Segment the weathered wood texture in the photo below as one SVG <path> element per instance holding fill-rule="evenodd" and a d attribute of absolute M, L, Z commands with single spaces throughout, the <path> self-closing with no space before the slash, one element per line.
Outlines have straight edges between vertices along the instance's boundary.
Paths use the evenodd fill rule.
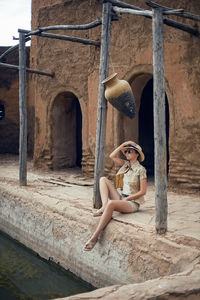
<path fill-rule="evenodd" d="M 180 15 L 185 11 L 182 9 L 173 9 L 169 10 L 163 11 L 163 14 L 166 15 L 170 14 L 173 15 Z"/>
<path fill-rule="evenodd" d="M 107 101 L 104 96 L 105 88 L 102 82 L 108 75 L 109 69 L 109 53 L 110 45 L 111 23 L 111 9 L 112 5 L 109 3 L 103 3 L 102 19 L 102 23 L 101 44 L 100 56 L 99 79 L 98 102 L 97 120 L 96 135 L 95 163 L 94 182 L 93 206 L 96 208 L 100 208 L 102 204 L 99 191 L 99 181 L 100 177 L 104 175 L 104 168 L 105 146 L 106 131 L 107 109 Z"/>
<path fill-rule="evenodd" d="M 31 40 L 31 35 L 37 35 L 45 37 L 58 39 L 81 43 L 91 45 L 100 46 L 100 44 L 98 41 L 88 40 L 90 39 L 85 39 L 63 35 L 53 34 L 44 34 L 43 31 L 56 30 L 85 30 L 93 28 L 101 25 L 103 23 L 102 22 L 101 18 L 98 19 L 90 23 L 81 25 L 58 25 L 45 27 L 39 28 L 39 30 L 32 31 L 21 29 L 18 30 L 21 32 L 26 33 L 26 37 L 25 40 L 26 42 L 30 40 Z M 11 47 L 0 56 L 0 60 L 1 60 L 7 55 L 19 47 L 19 44 L 16 45 Z"/>
<path fill-rule="evenodd" d="M 3 53 L 1 54 L 0 59 L 1 60 L 3 60 L 4 57 L 11 53 L 16 49 L 19 48 L 19 44 L 18 44 L 14 46 L 13 46 L 8 49 Z M 31 40 L 31 37 L 26 37 L 25 40 L 25 42 L 27 42 Z"/>
<path fill-rule="evenodd" d="M 69 41 L 74 42 L 80 43 L 88 45 L 93 45 L 98 46 L 101 44 L 97 41 L 86 39 L 75 37 L 63 35 L 54 34 L 50 33 L 44 33 L 42 32 L 36 35 L 39 36 L 48 38 L 52 38 L 56 39 Z"/>
<path fill-rule="evenodd" d="M 70 29 L 70 28 L 78 30 L 79 29 L 75 27 L 78 26 L 80 27 L 82 25 L 66 25 L 65 28 L 64 27 L 64 25 L 60 25 L 60 28 L 58 27 L 59 25 L 56 25 L 54 29 L 54 26 L 46 27 L 40 30 L 33 31 L 23 30 L 25 29 L 20 29 L 19 28 L 20 32 L 26 33 L 26 38 L 30 36 L 30 35 L 34 35 L 43 37 L 52 38 L 63 40 L 64 40 L 81 43 L 91 45 L 99 46 L 101 44 L 97 41 L 94 41 L 89 39 L 85 39 L 77 37 L 70 36 L 64 35 L 55 34 L 51 33 L 44 33 L 43 31 L 51 30 L 49 28 L 56 30 L 61 29 Z M 85 28 L 81 28 L 82 30 Z M 87 29 L 87 25 L 86 28 L 84 29 Z M 83 24 L 82 26 L 84 26 Z"/>
<path fill-rule="evenodd" d="M 164 12 L 169 11 L 173 9 L 159 4 L 152 1 L 147 1 L 146 4 L 154 8 L 162 8 L 166 11 Z M 194 20 L 200 20 L 200 16 L 198 15 L 196 15 L 192 13 L 185 12 L 183 11 L 180 16 L 184 18 L 188 18 Z"/>
<path fill-rule="evenodd" d="M 51 77 L 55 76 L 54 75 L 54 73 L 45 72 L 37 70 L 29 69 L 31 68 L 26 68 L 26 71 L 31 73 L 40 74 L 38 75 L 43 75 Z M 19 66 L 15 65 L 8 64 L 4 63 L 0 63 L 0 67 L 3 67 L 16 70 L 19 70 Z"/>
<path fill-rule="evenodd" d="M 117 12 L 123 14 L 123 13 L 125 14 L 129 14 L 141 16 L 152 17 L 152 11 L 146 10 L 138 10 L 126 8 L 120 8 L 116 6 L 113 6 L 113 11 L 117 13 Z M 180 15 L 182 14 L 184 10 L 182 9 L 176 9 L 178 10 L 173 9 L 171 10 L 167 10 L 163 12 L 163 14 Z"/>
<path fill-rule="evenodd" d="M 102 20 L 103 19 L 99 18 L 98 19 L 92 22 L 87 24 L 75 25 L 57 25 L 45 27 L 41 27 L 40 26 L 39 31 L 58 30 L 87 30 L 98 26 L 102 24 Z"/>
<path fill-rule="evenodd" d="M 20 166 L 19 171 L 19 181 L 21 186 L 23 186 L 27 185 L 27 118 L 26 97 L 26 59 L 25 38 L 25 34 L 20 32 L 19 35 L 19 100 L 20 122 L 20 127 L 19 148 L 19 162 Z"/>
<path fill-rule="evenodd" d="M 128 3 L 123 2 L 118 0 L 106 0 L 115 5 L 119 7 L 125 8 L 129 8 L 137 10 L 143 10 L 142 8 L 132 5 Z M 159 4 L 152 1 L 146 1 L 146 4 L 154 8 L 162 8 L 166 11 L 167 10 L 171 10 L 174 8 L 170 8 Z M 196 20 L 200 20 L 200 16 L 195 14 L 186 12 L 182 12 L 181 15 L 182 17 L 191 19 Z"/>
<path fill-rule="evenodd" d="M 200 33 L 199 32 L 197 28 L 181 23 L 168 18 L 163 18 L 163 23 L 168 26 L 176 28 L 194 35 L 199 36 Z M 129 8 L 131 9 L 141 11 L 139 12 L 145 11 L 144 9 L 127 3 L 115 0 L 106 0 L 108 1 L 114 5 L 121 7 L 123 7 L 120 13 L 128 13 L 123 10 L 125 9 L 123 8 Z M 147 1 L 146 3 L 150 6 L 152 6 L 151 1 Z M 151 16 L 149 15 L 143 15 L 147 18 L 151 18 Z M 185 13 L 185 18 L 186 16 L 187 15 L 191 15 L 193 14 Z M 199 16 L 193 15 L 196 16 L 196 20 L 197 20 Z M 127 12 L 129 13 L 131 12 Z M 180 15 L 181 17 L 181 14 Z"/>
<path fill-rule="evenodd" d="M 141 8 L 131 4 L 127 3 L 117 0 L 106 0 L 116 6 L 124 8 L 129 8 L 137 10 L 142 10 Z"/>
<path fill-rule="evenodd" d="M 117 12 L 120 13 L 129 14 L 141 16 L 145 16 L 152 17 L 152 12 L 147 10 L 137 10 L 126 8 L 119 8 L 114 6 L 113 9 L 113 11 L 117 13 Z"/>
<path fill-rule="evenodd" d="M 153 69 L 154 91 L 154 136 L 155 170 L 155 196 L 156 218 L 156 231 L 159 233 L 164 233 L 167 229 L 167 215 L 168 211 L 167 198 L 167 182 L 166 159 L 166 139 L 165 106 L 165 98 L 164 75 L 164 41 L 163 22 L 163 18 L 162 9 L 158 8 L 153 10 L 152 28 L 153 34 Z"/>

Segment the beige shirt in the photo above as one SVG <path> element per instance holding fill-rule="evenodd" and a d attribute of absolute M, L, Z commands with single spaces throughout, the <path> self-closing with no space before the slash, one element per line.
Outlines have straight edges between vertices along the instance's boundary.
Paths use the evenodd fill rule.
<path fill-rule="evenodd" d="M 140 188 L 140 180 L 147 178 L 146 171 L 146 169 L 137 161 L 131 166 L 129 161 L 127 161 L 119 170 L 117 174 L 124 174 L 123 181 L 123 186 L 122 193 L 127 195 L 131 195 L 136 193 L 139 192 Z M 144 203 L 144 196 L 142 196 L 138 198 L 131 201 L 141 204 Z"/>

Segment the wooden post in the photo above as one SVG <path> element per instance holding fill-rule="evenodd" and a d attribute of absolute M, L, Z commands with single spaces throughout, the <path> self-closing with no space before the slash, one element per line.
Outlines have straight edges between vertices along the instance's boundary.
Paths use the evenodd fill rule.
<path fill-rule="evenodd" d="M 19 32 L 19 101 L 20 123 L 20 127 L 19 148 L 19 162 L 20 166 L 19 171 L 19 177 L 20 185 L 23 186 L 27 185 L 27 118 L 26 97 L 26 58 L 25 37 L 25 33 L 23 33 Z"/>
<path fill-rule="evenodd" d="M 153 68 L 154 90 L 154 141 L 155 163 L 155 169 L 154 173 L 155 181 L 155 195 L 156 217 L 156 229 L 157 233 L 163 233 L 167 231 L 167 215 L 168 211 L 167 198 L 167 183 L 166 160 L 166 133 L 165 110 L 165 99 L 164 76 L 164 45 L 163 22 L 163 16 L 162 9 L 158 8 L 153 9 L 152 29 L 153 33 Z"/>
<path fill-rule="evenodd" d="M 99 191 L 99 181 L 100 177 L 104 175 L 104 166 L 105 146 L 106 130 L 107 108 L 107 101 L 104 96 L 105 88 L 102 82 L 108 75 L 109 69 L 109 53 L 110 45 L 111 23 L 111 11 L 112 5 L 109 2 L 103 3 L 102 18 L 101 46 L 100 53 L 99 81 L 98 100 L 97 122 L 96 137 L 95 162 L 94 182 L 93 199 L 93 204 L 94 208 L 100 208 L 102 204 Z"/>

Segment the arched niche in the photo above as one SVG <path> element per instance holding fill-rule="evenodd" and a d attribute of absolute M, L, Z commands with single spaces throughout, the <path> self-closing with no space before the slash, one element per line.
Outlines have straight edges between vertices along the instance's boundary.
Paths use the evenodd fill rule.
<path fill-rule="evenodd" d="M 57 95 L 54 100 L 51 109 L 51 118 L 50 122 L 51 126 L 52 164 L 53 169 L 68 168 L 77 167 L 81 167 L 82 155 L 82 114 L 80 104 L 78 99 L 73 93 L 69 92 L 62 92 Z"/>
<path fill-rule="evenodd" d="M 154 176 L 154 137 L 153 102 L 153 78 L 151 78 L 146 84 L 142 92 L 140 100 L 140 108 L 138 114 L 139 132 L 138 137 L 139 135 L 139 143 L 143 149 L 146 157 L 143 164 L 146 168 L 149 176 Z M 165 93 L 165 109 L 166 131 L 166 138 L 167 160 L 167 170 L 168 172 L 169 156 L 169 108 L 167 96 Z"/>
<path fill-rule="evenodd" d="M 11 105 L 8 100 L 6 101 L 0 99 L 0 153 L 18 154 L 19 152 L 19 124 L 17 119 L 18 115 L 18 109 L 19 109 L 17 99 L 14 99 L 13 103 Z"/>

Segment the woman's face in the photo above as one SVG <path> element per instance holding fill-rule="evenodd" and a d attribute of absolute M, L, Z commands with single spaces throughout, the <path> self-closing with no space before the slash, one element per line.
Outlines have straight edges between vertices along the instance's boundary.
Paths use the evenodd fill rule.
<path fill-rule="evenodd" d="M 139 155 L 134 149 L 128 149 L 123 153 L 125 153 L 127 160 L 137 160 L 137 159 Z"/>

